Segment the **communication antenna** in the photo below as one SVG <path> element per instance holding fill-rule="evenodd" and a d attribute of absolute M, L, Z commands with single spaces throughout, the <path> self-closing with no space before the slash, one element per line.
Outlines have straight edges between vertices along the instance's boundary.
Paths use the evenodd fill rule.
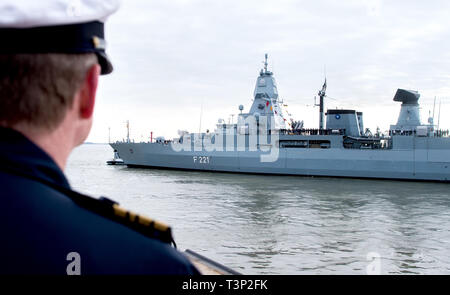
<path fill-rule="evenodd" d="M 433 110 L 433 120 L 434 122 L 435 114 L 435 108 L 436 100 L 436 96 L 434 97 Z"/>
<path fill-rule="evenodd" d="M 436 100 L 436 96 L 434 97 L 433 110 L 433 117 L 432 115 L 433 120 L 432 121 L 433 127 L 434 129 L 434 125 L 435 119 L 434 121 L 435 117 L 435 108 Z"/>
<path fill-rule="evenodd" d="M 111 143 L 110 134 L 111 127 L 108 127 L 108 143 Z"/>
<path fill-rule="evenodd" d="M 437 129 L 439 130 L 440 121 L 440 117 L 441 103 L 441 98 L 439 102 L 438 117 L 438 122 Z"/>

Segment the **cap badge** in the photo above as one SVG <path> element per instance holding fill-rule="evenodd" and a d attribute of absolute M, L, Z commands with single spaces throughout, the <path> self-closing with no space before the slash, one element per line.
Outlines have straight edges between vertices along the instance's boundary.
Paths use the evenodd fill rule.
<path fill-rule="evenodd" d="M 96 49 L 105 50 L 106 46 L 106 44 L 105 40 L 100 38 L 96 36 L 95 35 L 92 39 L 94 46 Z"/>

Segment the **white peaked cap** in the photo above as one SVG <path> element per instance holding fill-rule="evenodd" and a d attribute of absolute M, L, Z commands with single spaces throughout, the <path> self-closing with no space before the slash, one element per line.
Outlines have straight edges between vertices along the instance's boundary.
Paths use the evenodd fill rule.
<path fill-rule="evenodd" d="M 105 52 L 104 21 L 119 8 L 120 0 L 0 0 L 0 54 L 31 53 L 96 53 L 102 69 L 102 74 L 108 74 L 114 69 Z"/>
<path fill-rule="evenodd" d="M 0 27 L 19 28 L 24 28 L 72 24 L 94 21 L 105 22 L 109 15 L 113 14 L 119 7 L 120 3 L 119 0 L 0 0 Z"/>

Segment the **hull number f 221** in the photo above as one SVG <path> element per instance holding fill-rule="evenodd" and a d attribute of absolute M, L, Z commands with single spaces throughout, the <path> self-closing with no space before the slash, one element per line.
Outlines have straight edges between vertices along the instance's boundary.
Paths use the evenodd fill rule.
<path fill-rule="evenodd" d="M 209 164 L 210 162 L 210 157 L 208 156 L 193 156 L 193 161 L 194 163 L 205 164 Z"/>

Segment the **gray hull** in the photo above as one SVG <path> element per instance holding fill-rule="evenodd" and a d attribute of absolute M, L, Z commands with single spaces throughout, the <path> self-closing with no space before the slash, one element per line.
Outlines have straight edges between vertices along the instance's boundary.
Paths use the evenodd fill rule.
<path fill-rule="evenodd" d="M 430 117 L 428 126 L 421 124 L 418 100 L 421 95 L 416 91 L 398 89 L 393 101 L 402 102 L 397 124 L 391 126 L 388 134 L 381 134 L 378 129 L 374 135 L 369 129 L 364 128 L 363 113 L 355 110 L 330 109 L 325 113 L 323 100 L 326 96 L 326 79 L 318 94 L 320 98 L 319 110 L 320 114 L 319 129 L 303 129 L 303 121 L 295 121 L 284 116 L 284 103 L 280 100 L 275 80 L 272 72 L 268 71 L 266 53 L 264 67 L 257 78 L 253 98 L 253 102 L 248 113 L 243 113 L 244 106 L 239 106 L 238 123 L 230 122 L 226 124 L 223 119 L 219 119 L 214 132 L 195 133 L 179 130 L 180 138 L 168 141 L 161 137 L 156 139 L 156 143 L 131 143 L 128 135 L 127 142 L 119 142 L 111 144 L 127 165 L 182 169 L 249 173 L 369 178 L 435 181 L 449 182 L 450 178 L 450 140 L 448 131 L 438 130 Z M 260 156 L 269 154 L 263 148 L 270 148 L 272 154 L 277 153 L 274 161 L 266 162 Z M 324 125 L 326 115 L 326 128 Z"/>
<path fill-rule="evenodd" d="M 438 181 L 448 182 L 450 178 L 450 150 L 447 146 L 449 141 L 438 142 L 436 147 L 431 146 L 427 139 L 408 137 L 400 140 L 413 140 L 414 149 L 356 149 L 334 148 L 323 149 L 279 148 L 279 158 L 273 162 L 260 162 L 261 151 L 185 151 L 177 152 L 173 150 L 169 144 L 157 143 L 114 143 L 110 145 L 116 150 L 127 165 L 134 166 L 144 166 L 165 168 L 246 173 L 297 175 L 391 179 Z"/>

